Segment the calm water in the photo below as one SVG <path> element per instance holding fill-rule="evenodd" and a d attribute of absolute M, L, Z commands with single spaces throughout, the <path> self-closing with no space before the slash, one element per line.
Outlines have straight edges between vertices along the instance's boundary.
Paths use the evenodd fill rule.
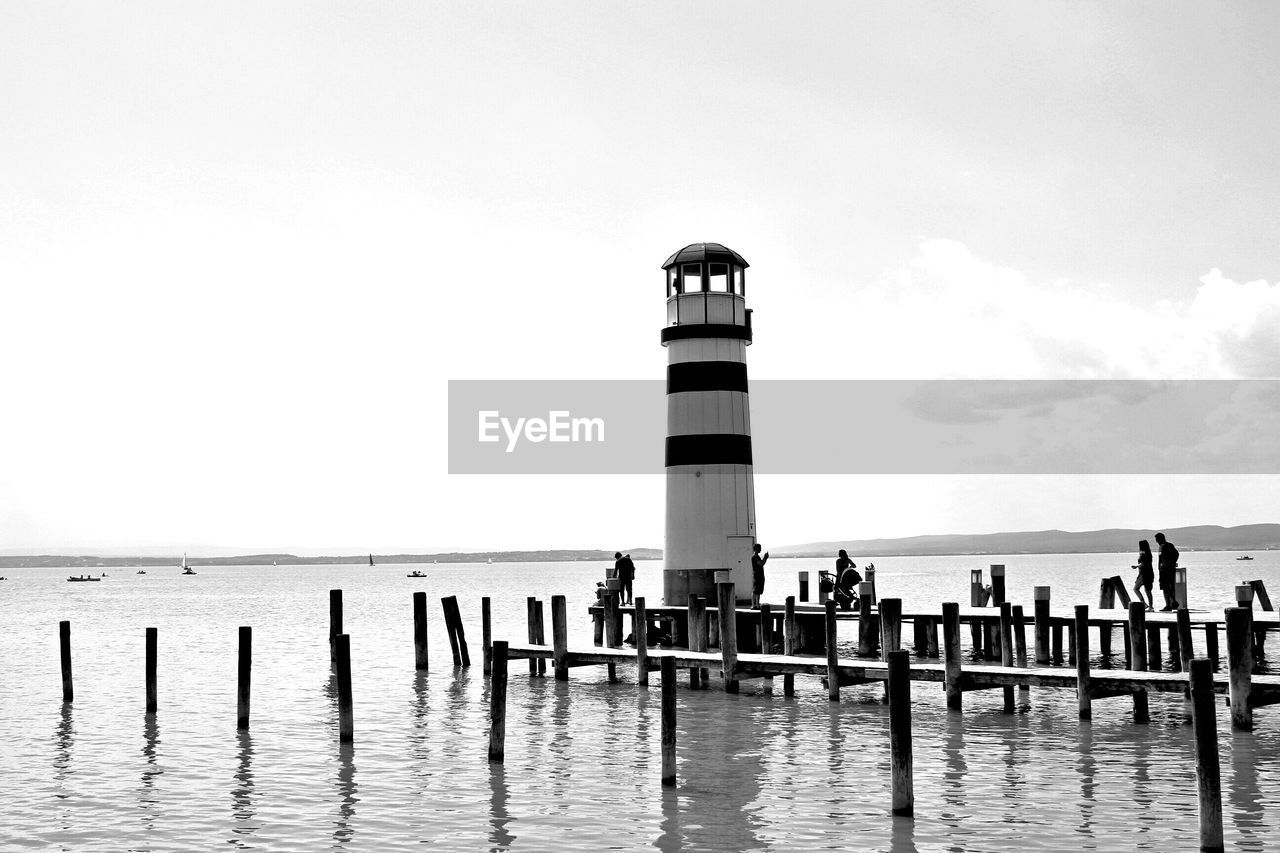
<path fill-rule="evenodd" d="M 412 566 L 213 567 L 182 578 L 175 569 L 115 570 L 100 584 L 67 584 L 67 570 L 13 569 L 0 587 L 0 632 L 5 675 L 0 686 L 0 849 L 121 850 L 586 850 L 928 850 L 1195 849 L 1198 845 L 1193 746 L 1178 700 L 1153 695 L 1151 725 L 1131 725 L 1127 699 L 1096 701 L 1092 724 L 1076 721 L 1073 691 L 1034 691 L 1029 710 L 1005 717 L 999 690 L 967 694 L 963 714 L 947 713 L 940 685 L 914 684 L 916 820 L 889 817 L 887 712 L 878 686 L 847 688 L 839 704 L 828 703 L 817 679 L 798 678 L 796 699 L 764 695 L 749 681 L 738 696 L 682 690 L 678 695 L 680 785 L 673 791 L 659 786 L 659 689 L 637 690 L 631 670 L 614 686 L 593 668 L 573 670 L 569 685 L 529 677 L 523 660 L 511 667 L 506 765 L 487 762 L 487 687 L 480 673 L 479 596 L 493 595 L 496 638 L 523 639 L 525 596 L 569 595 L 571 644 L 591 642 L 586 608 L 602 563 L 425 566 L 427 580 L 405 578 Z M 1030 606 L 1032 585 L 1050 584 L 1057 604 L 1096 603 L 1098 578 L 1117 573 L 1131 580 L 1130 555 L 877 558 L 879 594 L 902 597 L 908 609 L 968 598 L 968 569 L 1006 563 L 1010 600 Z M 1253 734 L 1233 734 L 1222 711 L 1219 722 L 1227 847 L 1238 850 L 1280 850 L 1280 717 L 1262 708 Z M 1234 554 L 1184 552 L 1195 607 L 1230 605 L 1235 582 L 1261 577 L 1280 595 L 1280 551 L 1237 564 Z M 329 588 L 344 588 L 346 629 L 352 637 L 357 742 L 340 749 L 326 637 Z M 237 626 L 254 626 L 253 719 L 248 734 L 234 729 Z M 437 600 L 456 593 L 466 616 L 474 668 L 454 671 Z M 411 592 L 430 595 L 432 664 L 426 675 L 413 670 Z M 144 627 L 159 628 L 159 714 L 143 715 Z M 828 567 L 829 560 L 773 560 L 765 599 L 778 602 L 796 591 L 796 572 Z M 76 702 L 62 706 L 56 624 L 72 619 Z M 636 593 L 660 600 L 659 564 L 640 563 Z"/>

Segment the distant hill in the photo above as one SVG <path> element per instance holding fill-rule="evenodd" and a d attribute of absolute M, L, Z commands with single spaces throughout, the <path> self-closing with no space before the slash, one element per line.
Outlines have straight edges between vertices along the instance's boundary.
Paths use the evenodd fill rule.
<path fill-rule="evenodd" d="M 414 555 L 409 554 L 387 555 L 373 554 L 374 563 L 396 564 L 405 563 L 484 563 L 490 560 L 494 563 L 564 561 L 613 561 L 613 552 L 601 550 L 563 550 L 460 552 Z M 178 566 L 182 557 L 142 557 L 75 555 L 0 555 L 0 568 L 27 567 L 71 567 L 82 568 Z M 188 565 L 195 566 L 240 565 L 272 565 L 367 564 L 370 555 L 301 557 L 289 554 L 255 554 L 223 557 L 188 556 Z M 639 560 L 661 559 L 662 551 L 658 549 L 637 548 L 624 552 Z"/>
<path fill-rule="evenodd" d="M 1136 551 L 1139 539 L 1153 540 L 1154 529 L 1114 529 L 1074 532 L 1058 530 L 973 534 L 930 535 L 891 539 L 835 540 L 771 548 L 775 556 L 831 556 L 843 547 L 852 554 L 865 556 L 1072 553 L 1102 553 Z M 1166 536 L 1183 552 L 1199 550 L 1224 550 L 1255 551 L 1269 548 L 1280 549 L 1280 524 L 1255 524 L 1232 527 L 1209 525 L 1163 529 Z"/>

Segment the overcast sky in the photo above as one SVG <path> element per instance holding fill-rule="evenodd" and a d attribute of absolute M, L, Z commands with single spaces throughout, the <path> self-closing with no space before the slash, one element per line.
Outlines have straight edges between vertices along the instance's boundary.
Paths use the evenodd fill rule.
<path fill-rule="evenodd" d="M 748 352 L 751 378 L 1280 378 L 1280 59 L 1280 8 L 1270 3 L 779 4 L 775 3 L 63 2 L 7 0 L 0 16 L 0 550 L 107 549 L 357 551 L 662 545 L 663 478 L 448 476 L 445 434 L 448 379 L 662 378 L 663 259 L 690 241 L 720 241 L 746 256 L 757 340 Z M 765 543 L 929 533 L 1277 521 L 1278 477 L 1159 478 L 758 476 L 758 528 Z"/>

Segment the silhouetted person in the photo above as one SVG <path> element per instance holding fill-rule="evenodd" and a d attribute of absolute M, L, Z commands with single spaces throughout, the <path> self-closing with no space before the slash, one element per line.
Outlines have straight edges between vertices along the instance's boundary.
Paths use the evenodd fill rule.
<path fill-rule="evenodd" d="M 620 597 L 622 604 L 633 604 L 633 584 L 635 573 L 635 566 L 629 555 L 624 556 L 621 552 L 615 552 L 615 573 L 622 586 Z"/>
<path fill-rule="evenodd" d="M 753 544 L 752 566 L 753 580 L 753 607 L 758 607 L 765 585 L 765 564 L 770 556 L 768 552 L 761 553 L 761 544 Z"/>
<path fill-rule="evenodd" d="M 1178 609 L 1179 603 L 1175 596 L 1175 582 L 1179 553 L 1172 543 L 1167 541 L 1163 533 L 1156 533 L 1154 538 L 1160 547 L 1158 559 L 1158 575 L 1159 585 L 1165 600 L 1166 604 L 1161 611 L 1173 611 Z"/>
<path fill-rule="evenodd" d="M 1134 590 L 1138 600 L 1145 604 L 1148 611 L 1154 611 L 1153 585 L 1154 581 L 1153 557 L 1148 540 L 1143 539 L 1139 543 L 1138 563 L 1137 567 L 1138 571 L 1134 586 Z M 1144 587 L 1146 595 L 1144 599 L 1143 594 Z"/>
<path fill-rule="evenodd" d="M 836 562 L 836 577 L 833 595 L 838 605 L 844 610 L 851 610 L 854 603 L 858 601 L 857 590 L 857 585 L 862 582 L 862 576 L 856 571 L 856 564 L 850 559 L 845 550 L 840 549 Z"/>

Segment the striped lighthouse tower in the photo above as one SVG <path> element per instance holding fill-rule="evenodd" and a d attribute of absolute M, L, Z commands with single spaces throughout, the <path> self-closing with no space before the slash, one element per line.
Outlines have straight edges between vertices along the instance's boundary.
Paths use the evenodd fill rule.
<path fill-rule="evenodd" d="M 668 356 L 667 380 L 668 424 L 665 453 L 666 479 L 666 515 L 664 559 L 664 600 L 668 605 L 685 606 L 691 594 L 715 599 L 716 572 L 728 571 L 740 601 L 751 600 L 751 558 L 756 532 L 746 361 L 746 347 L 751 341 L 751 312 L 745 306 L 745 259 L 718 243 L 694 243 L 666 259 L 667 324 L 661 334 Z"/>

